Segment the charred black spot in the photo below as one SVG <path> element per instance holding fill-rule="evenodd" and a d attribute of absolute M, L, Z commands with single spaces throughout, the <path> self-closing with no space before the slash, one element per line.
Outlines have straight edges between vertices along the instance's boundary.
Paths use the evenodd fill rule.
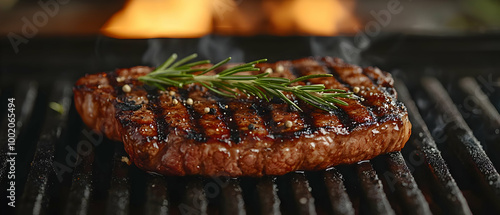
<path fill-rule="evenodd" d="M 113 96 L 117 97 L 124 94 L 122 90 L 121 89 L 122 85 L 121 87 L 116 80 L 117 74 L 117 70 L 110 72 L 105 76 L 108 81 L 108 82 L 111 87 L 112 85 L 114 89 L 113 94 Z"/>
<path fill-rule="evenodd" d="M 340 123 L 350 131 L 352 131 L 356 126 L 356 125 L 355 121 L 350 118 L 346 111 L 340 108 L 338 108 L 333 110 L 330 112 L 337 116 L 340 121 Z"/>
<path fill-rule="evenodd" d="M 116 103 L 115 107 L 120 110 L 125 111 L 135 111 L 139 110 L 142 106 L 141 104 L 136 105 L 134 101 L 126 101 L 122 102 L 116 102 Z"/>
<path fill-rule="evenodd" d="M 129 119 L 125 118 L 120 118 L 119 120 L 122 126 L 125 127 L 129 126 L 131 122 Z"/>
<path fill-rule="evenodd" d="M 275 132 L 273 135 L 275 139 L 280 140 L 288 140 L 292 139 L 299 138 L 304 135 L 309 135 L 314 133 L 318 129 L 314 129 L 310 127 L 306 127 L 303 129 L 298 131 L 292 132 Z"/>
<path fill-rule="evenodd" d="M 161 140 L 165 139 L 168 134 L 167 129 L 169 125 L 166 123 L 162 108 L 161 107 L 160 102 L 159 95 L 157 90 L 148 90 L 147 93 L 147 97 L 149 101 L 147 107 L 148 109 L 152 111 L 155 117 L 155 121 L 157 125 L 158 138 Z"/>
<path fill-rule="evenodd" d="M 206 138 L 203 134 L 194 132 L 190 131 L 192 132 L 188 132 L 186 137 L 189 139 L 192 139 L 198 142 L 206 142 L 207 139 Z"/>
<path fill-rule="evenodd" d="M 253 124 L 249 124 L 248 127 L 249 130 L 254 130 L 255 129 L 255 125 Z"/>
<path fill-rule="evenodd" d="M 193 125 L 188 133 L 187 138 L 196 140 L 197 141 L 202 142 L 206 142 L 207 139 L 204 127 L 203 126 L 200 122 L 201 117 L 203 116 L 201 114 L 194 110 L 193 105 L 187 105 L 185 106 L 188 112 L 190 121 L 193 122 Z M 189 88 L 189 90 L 183 89 L 179 89 L 178 93 L 180 101 L 184 101 L 188 99 L 186 98 L 189 98 L 189 91 L 193 88 Z"/>
<path fill-rule="evenodd" d="M 214 108 L 210 108 L 209 114 L 213 114 L 212 115 L 216 114 L 217 110 Z"/>
<path fill-rule="evenodd" d="M 401 110 L 406 112 L 407 110 L 407 109 L 403 102 L 401 101 L 396 101 L 395 104 L 396 102 L 396 106 L 400 108 Z"/>
<path fill-rule="evenodd" d="M 233 114 L 228 105 L 226 105 L 227 103 L 227 98 L 223 98 L 226 103 L 219 101 L 217 103 L 222 114 L 222 120 L 227 127 L 229 128 L 230 132 L 230 137 L 231 141 L 237 144 L 237 143 L 241 142 L 241 139 L 239 129 L 236 123 L 232 118 L 233 118 Z"/>
<path fill-rule="evenodd" d="M 394 88 L 390 87 L 384 87 L 386 88 L 382 88 L 391 96 L 394 97 L 396 96 L 396 92 Z"/>
<path fill-rule="evenodd" d="M 158 99 L 159 96 L 156 91 L 146 91 L 148 92 L 147 96 L 148 100 L 153 100 Z"/>

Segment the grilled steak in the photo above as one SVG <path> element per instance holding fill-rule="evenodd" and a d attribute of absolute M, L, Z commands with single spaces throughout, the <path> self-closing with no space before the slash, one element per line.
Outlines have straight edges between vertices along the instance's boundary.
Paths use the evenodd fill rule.
<path fill-rule="evenodd" d="M 254 98 L 241 97 L 236 99 L 222 97 L 215 95 L 203 87 L 193 84 L 182 89 L 172 88 L 162 91 L 144 85 L 136 79 L 152 71 L 150 67 L 135 67 L 127 69 L 119 69 L 113 72 L 87 75 L 79 80 L 74 88 L 75 105 L 84 122 L 90 127 L 104 133 L 110 139 L 123 142 L 126 150 L 134 164 L 144 170 L 167 175 L 214 175 L 245 176 L 280 175 L 296 170 L 321 170 L 337 164 L 346 164 L 372 158 L 380 154 L 400 150 L 409 138 L 411 127 L 404 104 L 396 101 L 396 94 L 390 74 L 371 67 L 365 68 L 347 64 L 338 58 L 326 57 L 322 58 L 307 58 L 291 61 L 281 61 L 273 64 L 265 63 L 256 65 L 263 71 L 269 68 L 273 70 L 272 76 L 292 79 L 298 76 L 322 73 L 331 73 L 334 77 L 310 79 L 309 84 L 323 84 L 328 88 L 343 89 L 354 93 L 360 98 L 354 99 L 344 99 L 349 105 L 340 107 L 336 110 L 327 112 L 298 101 L 303 112 L 295 110 L 280 100 L 264 101 Z"/>

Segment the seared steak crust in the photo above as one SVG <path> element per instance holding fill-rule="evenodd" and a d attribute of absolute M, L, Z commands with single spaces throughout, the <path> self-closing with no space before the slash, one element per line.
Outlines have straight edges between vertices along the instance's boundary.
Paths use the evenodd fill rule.
<path fill-rule="evenodd" d="M 349 104 L 331 112 L 327 112 L 297 101 L 304 112 L 294 110 L 286 104 L 278 100 L 267 102 L 243 96 L 236 99 L 223 98 L 213 94 L 203 87 L 194 84 L 182 89 L 170 88 L 166 91 L 158 91 L 142 84 L 137 78 L 150 72 L 153 68 L 145 67 L 135 67 L 127 69 L 119 69 L 113 72 L 88 75 L 78 80 L 74 88 L 75 105 L 84 122 L 90 127 L 102 132 L 110 139 L 123 142 L 126 150 L 134 164 L 147 171 L 168 175 L 210 175 L 245 176 L 281 175 L 294 170 L 320 170 L 339 164 L 346 164 L 372 158 L 380 154 L 400 150 L 409 138 L 411 127 L 404 105 L 396 101 L 396 94 L 390 74 L 371 67 L 363 68 L 345 63 L 337 58 L 325 57 L 323 58 L 307 58 L 291 61 L 281 61 L 273 64 L 267 63 L 256 65 L 263 71 L 270 67 L 274 72 L 270 75 L 278 77 L 294 78 L 298 76 L 321 73 L 331 73 L 334 77 L 313 79 L 308 82 L 312 84 L 323 83 L 329 88 L 343 89 L 356 94 L 359 99 L 342 99 Z M 131 87 L 131 92 L 125 92 L 121 89 L 125 83 Z M 188 104 L 188 98 L 194 100 L 193 104 Z"/>

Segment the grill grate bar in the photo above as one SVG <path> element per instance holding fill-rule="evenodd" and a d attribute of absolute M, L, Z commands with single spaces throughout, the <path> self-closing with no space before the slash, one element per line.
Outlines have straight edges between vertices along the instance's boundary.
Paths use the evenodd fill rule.
<path fill-rule="evenodd" d="M 325 209 L 336 214 L 354 214 L 358 213 L 392 214 L 399 210 L 393 201 L 402 202 L 401 207 L 405 214 L 431 214 L 430 205 L 435 207 L 430 196 L 428 203 L 418 186 L 415 179 L 420 183 L 421 177 L 413 178 L 411 165 L 407 165 L 401 152 L 393 152 L 374 160 L 386 162 L 389 171 L 395 177 L 388 181 L 378 178 L 381 172 L 377 173 L 369 161 L 351 165 L 356 168 L 360 187 L 353 187 L 355 191 L 360 191 L 361 196 L 354 192 L 347 194 L 344 177 L 336 168 L 308 175 L 302 172 L 296 172 L 276 178 L 286 183 L 282 198 L 292 201 L 291 210 L 284 211 L 301 214 L 310 214 L 323 213 Z M 110 184 L 103 214 L 127 214 L 135 212 L 132 186 L 143 186 L 146 198 L 141 209 L 147 214 L 187 213 L 204 214 L 212 213 L 231 214 L 247 214 L 246 209 L 253 203 L 244 204 L 242 187 L 247 189 L 241 179 L 227 179 L 221 189 L 220 198 L 211 196 L 206 184 L 207 179 L 189 176 L 178 178 L 185 186 L 179 200 L 174 195 L 178 190 L 170 185 L 164 176 L 143 174 L 144 183 L 136 185 L 129 166 L 121 159 L 126 155 L 121 144 L 109 142 L 114 148 L 113 159 L 105 159 L 112 164 Z M 54 156 L 59 142 L 66 139 L 64 135 L 66 128 L 80 128 L 80 126 L 68 125 L 72 118 L 66 113 L 60 114 L 47 107 L 31 168 L 25 186 L 24 192 L 19 202 L 18 212 L 48 214 L 52 210 L 57 210 L 57 203 L 66 203 L 59 212 L 67 214 L 88 214 L 90 209 L 101 204 L 91 204 L 94 189 L 92 185 L 95 175 L 93 171 L 99 158 L 95 158 L 94 150 L 90 150 L 90 155 L 80 156 L 72 176 L 71 184 L 61 185 L 62 193 L 69 191 L 68 196 L 56 198 L 53 183 L 57 178 L 54 172 Z M 422 83 L 428 94 L 440 108 L 438 112 L 449 114 L 445 121 L 450 125 L 446 129 L 450 138 L 458 144 L 449 146 L 464 163 L 471 164 L 472 168 L 467 170 L 476 173 L 484 191 L 488 194 L 488 201 L 497 202 L 500 198 L 500 177 L 491 163 L 453 102 L 437 79 L 425 78 Z M 396 86 L 400 99 L 406 104 L 413 126 L 413 134 L 409 142 L 424 159 L 427 165 L 418 168 L 429 170 L 433 177 L 430 189 L 437 185 L 438 190 L 433 192 L 443 194 L 437 206 L 445 208 L 444 213 L 463 214 L 471 214 L 468 204 L 452 176 L 405 85 L 396 80 Z M 256 191 L 259 209 L 254 209 L 264 214 L 280 214 L 283 200 L 278 197 L 278 186 L 274 177 L 267 176 L 251 182 Z M 38 89 L 36 82 L 24 82 L 14 91 L 18 107 L 23 107 L 17 120 L 22 124 L 30 119 L 37 99 Z M 62 104 L 65 110 L 69 110 L 71 102 L 71 88 L 69 83 L 55 83 L 48 100 Z M 488 98 L 479 96 L 479 107 L 483 109 L 484 115 L 495 125 L 498 112 L 491 104 Z M 462 78 L 459 83 L 462 89 L 469 95 L 477 95 L 479 87 L 477 82 L 471 78 Z M 310 183 L 316 183 L 307 179 L 313 176 L 325 185 L 325 194 L 312 193 Z M 393 196 L 387 192 L 392 185 L 396 192 Z M 322 203 L 317 195 L 328 198 Z M 361 204 L 357 204 L 358 196 L 362 198 Z M 77 141 L 84 140 L 85 136 L 81 135 Z M 363 208 L 363 203 L 367 203 L 367 209 Z M 349 195 L 354 195 L 352 203 Z"/>
<path fill-rule="evenodd" d="M 305 173 L 301 172 L 295 172 L 291 174 L 291 180 L 290 181 L 291 185 L 295 204 L 298 208 L 297 209 L 298 214 L 303 214 L 301 215 L 309 214 L 313 215 L 317 213 L 316 212 L 314 203 L 314 199 L 311 193 L 311 188 L 306 178 Z"/>
<path fill-rule="evenodd" d="M 428 167 L 436 180 L 436 184 L 440 194 L 451 214 L 472 214 L 464 196 L 463 195 L 451 174 L 446 163 L 436 145 L 432 136 L 419 112 L 415 102 L 412 100 L 408 90 L 401 80 L 396 80 L 395 84 L 400 100 L 405 103 L 412 125 L 412 135 L 408 143 L 412 144 L 424 157 Z"/>
<path fill-rule="evenodd" d="M 395 214 L 395 213 L 390 204 L 385 193 L 384 192 L 382 183 L 373 167 L 369 161 L 365 161 L 357 164 L 357 174 L 359 178 L 361 183 L 361 187 L 365 195 L 367 202 L 372 214 Z"/>
<path fill-rule="evenodd" d="M 15 91 L 19 93 L 13 98 L 16 98 L 17 102 L 19 102 L 20 106 L 18 106 L 21 110 L 21 114 L 18 116 L 17 121 L 17 129 L 21 130 L 24 125 L 24 124 L 28 124 L 27 122 L 30 117 L 31 119 L 31 115 L 33 111 L 33 109 L 35 105 L 35 101 L 37 97 L 38 87 L 39 89 L 38 83 L 35 81 L 31 81 L 29 82 L 21 82 L 17 87 Z"/>
<path fill-rule="evenodd" d="M 208 201 L 205 194 L 204 189 L 202 182 L 200 178 L 189 178 L 185 189 L 184 195 L 182 199 L 182 203 L 178 206 L 181 214 L 207 214 Z"/>
<path fill-rule="evenodd" d="M 500 145 L 498 144 L 500 141 L 500 114 L 488 97 L 487 93 L 492 94 L 495 90 L 489 86 L 485 86 L 483 81 L 484 90 L 483 91 L 477 80 L 471 77 L 466 77 L 459 80 L 459 86 L 466 94 L 464 101 L 465 102 L 471 101 L 473 106 L 467 106 L 467 108 L 472 107 L 480 109 L 480 114 L 484 123 L 479 124 L 472 124 L 471 128 L 474 132 L 478 132 L 474 135 L 479 136 L 481 141 L 484 141 L 483 145 L 487 154 L 489 155 L 492 162 L 498 169 L 500 166 L 500 159 L 496 156 L 500 151 Z"/>
<path fill-rule="evenodd" d="M 481 109 L 485 116 L 485 120 L 489 121 L 492 127 L 496 128 L 500 128 L 500 114 L 493 105 L 490 101 L 488 97 L 481 89 L 481 88 L 475 79 L 471 77 L 464 77 L 459 82 L 460 86 L 468 95 L 474 97 L 473 101 L 477 103 L 477 104 Z"/>
<path fill-rule="evenodd" d="M 87 156 L 83 156 L 79 155 L 77 163 L 80 163 L 75 169 L 73 173 L 71 186 L 66 203 L 65 214 L 73 214 L 84 215 L 88 213 L 89 209 L 90 202 L 90 198 L 92 194 L 92 170 L 94 159 L 94 150 L 91 149 L 89 154 Z M 86 140 L 82 133 L 80 140 Z"/>
<path fill-rule="evenodd" d="M 28 175 L 23 195 L 20 202 L 19 213 L 22 214 L 43 214 L 47 213 L 50 199 L 50 188 L 51 184 L 49 181 L 54 180 L 56 176 L 54 171 L 53 162 L 55 146 L 60 140 L 61 136 L 65 129 L 68 111 L 61 113 L 55 111 L 48 108 L 45 113 L 46 118 L 42 126 L 42 130 L 38 140 L 35 153 L 34 158 L 31 164 L 31 169 Z M 55 101 L 62 105 L 64 111 L 65 110 L 69 110 L 71 102 L 71 86 L 69 82 L 59 81 L 54 84 L 54 87 L 48 101 Z"/>
<path fill-rule="evenodd" d="M 341 173 L 336 169 L 332 167 L 328 170 L 324 171 L 324 180 L 326 187 L 329 199 L 330 204 L 334 213 L 337 214 L 354 215 L 355 211 L 350 200 L 345 188 L 344 183 L 344 179 Z"/>
<path fill-rule="evenodd" d="M 223 186 L 222 191 L 222 214 L 231 215 L 235 214 L 233 215 L 239 214 L 237 215 L 242 215 L 246 214 L 244 202 L 242 194 L 241 188 L 237 179 L 229 179 L 226 186 Z"/>
<path fill-rule="evenodd" d="M 259 179 L 256 185 L 257 193 L 260 205 L 260 214 L 274 214 L 278 215 L 281 214 L 280 209 L 280 200 L 277 193 L 277 185 L 274 178 L 268 176 L 264 176 L 264 177 Z"/>
<path fill-rule="evenodd" d="M 37 82 L 33 81 L 24 81 L 17 85 L 15 89 L 15 95 L 11 98 L 15 98 L 14 104 L 16 105 L 15 109 L 16 117 L 16 136 L 19 136 L 19 132 L 23 129 L 23 125 L 28 124 L 27 120 L 31 117 L 37 96 L 38 89 L 39 87 Z M 5 123 L 1 126 L 6 126 L 7 124 Z M 1 131 L 6 132 L 6 129 Z M 6 123 L 6 118 L 4 120 Z"/>
<path fill-rule="evenodd" d="M 500 176 L 478 141 L 465 121 L 444 88 L 438 80 L 434 78 L 422 78 L 424 87 L 432 99 L 437 103 L 440 110 L 444 116 L 443 118 L 447 124 L 446 131 L 449 136 L 450 140 L 460 144 L 449 144 L 451 148 L 455 151 L 460 159 L 465 163 L 470 164 L 471 171 L 476 172 L 472 174 L 477 176 L 482 185 L 484 191 L 496 202 L 500 202 Z M 499 211 L 500 209 L 500 204 L 494 204 Z"/>
<path fill-rule="evenodd" d="M 164 177 L 157 175 L 149 175 L 146 189 L 146 194 L 145 213 L 146 215 L 159 214 L 168 214 L 169 205 L 168 192 L 167 183 Z"/>
<path fill-rule="evenodd" d="M 130 188 L 130 184 L 128 174 L 128 164 L 122 161 L 122 157 L 127 156 L 124 151 L 122 144 L 118 143 L 109 142 L 108 144 L 115 144 L 114 148 L 113 163 L 111 179 L 110 187 L 108 193 L 106 208 L 106 214 L 124 215 L 129 213 Z"/>
<path fill-rule="evenodd" d="M 416 183 L 400 151 L 389 153 L 386 157 L 386 161 L 390 170 L 391 175 L 393 176 L 393 180 L 389 186 L 397 191 L 402 201 L 405 205 L 405 214 L 431 214 L 430 208 L 417 184 Z"/>

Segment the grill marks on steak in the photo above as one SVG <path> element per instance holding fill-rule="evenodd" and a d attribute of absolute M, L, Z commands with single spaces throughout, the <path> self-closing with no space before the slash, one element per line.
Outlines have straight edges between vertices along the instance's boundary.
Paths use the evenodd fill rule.
<path fill-rule="evenodd" d="M 339 105 L 339 109 L 333 114 L 325 115 L 324 111 L 317 109 L 313 109 L 313 118 L 315 121 L 316 127 L 320 127 L 336 128 L 339 132 L 346 133 L 359 125 L 375 123 L 375 119 L 372 115 L 371 111 L 358 100 L 341 98 L 339 99 L 349 104 L 347 106 Z M 325 66 L 314 60 L 306 58 L 294 62 L 298 65 L 298 70 L 301 75 L 328 74 L 332 74 L 332 71 Z M 323 84 L 328 88 L 335 89 L 339 89 L 352 92 L 352 90 L 344 84 L 339 81 L 338 74 L 336 78 L 332 77 L 312 79 L 309 81 L 313 84 Z"/>
<path fill-rule="evenodd" d="M 391 75 L 374 68 L 362 68 L 347 64 L 338 59 L 326 57 L 321 59 L 307 58 L 291 61 L 258 64 L 262 72 L 271 67 L 274 72 L 269 76 L 293 79 L 299 76 L 326 73 L 332 73 L 334 77 L 312 79 L 307 82 L 313 84 L 324 84 L 328 88 L 334 88 L 352 91 L 354 87 L 360 87 L 360 91 L 356 93 L 359 99 L 341 99 L 349 104 L 329 113 L 310 106 L 301 101 L 297 101 L 304 112 L 297 111 L 277 99 L 268 102 L 242 96 L 236 99 L 222 98 L 197 85 L 191 85 L 184 89 L 170 88 L 165 91 L 158 91 L 142 84 L 137 78 L 150 72 L 150 67 L 137 67 L 119 70 L 105 74 L 88 75 L 78 81 L 75 87 L 75 106 L 87 125 L 103 132 L 111 139 L 123 141 L 127 152 L 136 165 L 143 169 L 164 174 L 186 175 L 191 174 L 240 176 L 245 175 L 281 174 L 298 169 L 309 170 L 323 169 L 330 166 L 342 163 L 349 163 L 372 158 L 379 154 L 402 149 L 409 136 L 411 126 L 404 106 L 396 102 Z M 131 92 L 126 93 L 121 90 L 124 84 L 129 84 L 132 88 Z M 185 103 L 188 97 L 195 102 L 191 105 Z M 117 82 L 115 77 L 124 77 L 125 81 Z M 292 122 L 293 126 L 287 128 L 286 121 Z M 294 95 L 288 95 L 290 99 L 295 100 Z M 209 108 L 209 112 L 205 113 L 205 108 Z"/>
<path fill-rule="evenodd" d="M 311 124 L 306 119 L 301 112 L 296 111 L 283 102 L 274 100 L 273 102 L 269 103 L 262 101 L 257 104 L 259 105 L 253 105 L 255 109 L 259 110 L 260 115 L 268 124 L 269 133 L 273 134 L 277 138 L 283 138 L 285 135 L 287 139 L 294 136 L 300 135 L 300 132 L 305 132 L 311 128 Z M 281 64 L 262 64 L 258 66 L 263 71 L 268 68 L 271 68 L 274 72 L 269 76 L 274 77 L 279 77 L 291 79 L 295 79 L 296 75 L 292 72 L 293 68 L 290 62 L 285 62 Z M 292 122 L 293 126 L 291 127 L 286 127 L 286 122 L 288 121 Z M 283 69 L 282 71 L 278 72 L 277 65 L 281 65 Z M 293 95 L 289 95 L 292 100 L 296 100 Z M 260 72 L 254 72 L 255 74 Z"/>
<path fill-rule="evenodd" d="M 373 81 L 370 77 L 371 76 L 375 78 L 375 71 L 372 72 L 368 71 L 370 75 L 369 77 L 362 68 L 344 63 L 344 62 L 336 58 L 326 57 L 321 59 L 326 65 L 332 69 L 339 80 L 343 80 L 343 83 L 349 87 L 352 92 L 353 85 L 360 87 L 360 91 L 355 94 L 365 99 L 362 104 L 366 106 L 379 118 L 383 118 L 391 115 L 398 107 L 396 100 L 391 98 L 386 88 L 375 85 Z M 392 80 L 391 74 L 385 74 L 385 76 Z M 382 76 L 381 72 L 378 77 Z"/>

